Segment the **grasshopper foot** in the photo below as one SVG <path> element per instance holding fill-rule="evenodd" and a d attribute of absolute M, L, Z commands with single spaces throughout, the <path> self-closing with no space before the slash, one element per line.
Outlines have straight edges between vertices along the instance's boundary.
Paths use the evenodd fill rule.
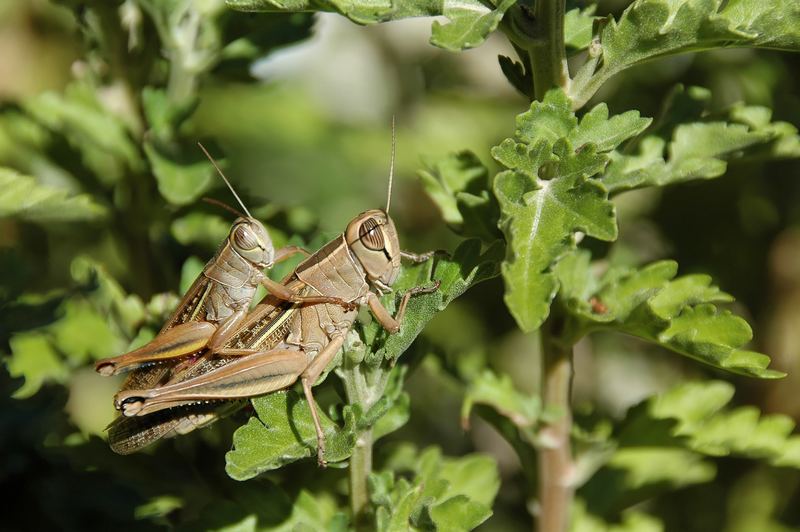
<path fill-rule="evenodd" d="M 408 291 L 413 296 L 423 294 L 427 294 L 435 292 L 438 290 L 441 284 L 441 280 L 436 280 L 432 285 L 422 286 L 418 286 L 413 288 Z"/>
<path fill-rule="evenodd" d="M 327 462 L 324 456 L 325 452 L 324 443 L 322 442 L 318 442 L 318 453 L 317 451 L 318 466 L 322 468 L 327 468 Z"/>

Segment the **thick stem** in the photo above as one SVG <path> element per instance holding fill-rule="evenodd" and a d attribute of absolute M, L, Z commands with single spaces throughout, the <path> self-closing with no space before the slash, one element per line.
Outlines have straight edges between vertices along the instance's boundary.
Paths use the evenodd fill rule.
<path fill-rule="evenodd" d="M 350 504 L 354 527 L 358 530 L 368 529 L 367 519 L 369 506 L 369 493 L 367 480 L 372 468 L 372 428 L 359 434 L 350 459 L 349 477 L 350 493 Z"/>
<path fill-rule="evenodd" d="M 565 0 L 536 0 L 534 8 L 535 37 L 528 45 L 535 95 L 536 99 L 541 101 L 548 90 L 559 87 L 565 90 L 569 89 L 570 79 L 564 42 L 564 28 Z"/>
<path fill-rule="evenodd" d="M 545 408 L 556 413 L 557 419 L 545 425 L 540 432 L 542 446 L 539 452 L 539 494 L 540 510 L 538 522 L 540 532 L 565 532 L 569 526 L 569 515 L 574 493 L 574 466 L 571 452 L 570 437 L 572 421 L 570 406 L 570 392 L 572 372 L 572 348 L 560 343 L 557 330 L 557 320 L 551 316 L 542 328 L 542 395 Z"/>
<path fill-rule="evenodd" d="M 349 493 L 352 523 L 356 531 L 371 530 L 370 517 L 370 505 L 368 479 L 372 469 L 373 436 L 372 427 L 367 427 L 356 434 L 356 442 L 349 461 Z M 352 405 L 359 404 L 366 413 L 384 393 L 389 378 L 389 370 L 381 367 L 370 370 L 366 368 L 366 364 L 358 363 L 354 364 L 346 359 L 346 354 L 342 369 L 336 371 L 343 383 L 348 402 Z"/>

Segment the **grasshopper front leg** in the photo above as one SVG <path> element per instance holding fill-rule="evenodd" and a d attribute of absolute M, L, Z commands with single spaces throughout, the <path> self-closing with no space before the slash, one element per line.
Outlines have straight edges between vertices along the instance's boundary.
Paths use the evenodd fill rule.
<path fill-rule="evenodd" d="M 367 303 L 372 313 L 379 323 L 388 331 L 393 334 L 399 332 L 408 302 L 413 296 L 435 292 L 439 287 L 442 282 L 437 280 L 432 286 L 421 286 L 415 287 L 407 291 L 403 296 L 395 316 L 391 316 L 388 310 L 384 307 L 379 298 L 374 292 L 369 292 L 367 296 Z"/>

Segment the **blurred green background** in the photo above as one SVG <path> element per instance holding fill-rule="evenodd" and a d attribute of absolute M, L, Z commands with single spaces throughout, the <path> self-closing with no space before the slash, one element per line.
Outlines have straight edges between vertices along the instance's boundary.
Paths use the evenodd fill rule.
<path fill-rule="evenodd" d="M 223 455 L 238 417 L 131 458 L 115 456 L 99 438 L 114 414 L 110 400 L 119 383 L 93 374 L 91 361 L 123 351 L 140 337 L 114 329 L 80 303 L 105 296 L 113 309 L 124 297 L 106 294 L 119 289 L 146 302 L 150 334 L 174 299 L 156 294 L 175 293 L 211 254 L 227 230 L 228 214 L 196 201 L 180 206 L 162 200 L 150 175 L 142 175 L 145 207 L 89 222 L 0 219 L 0 351 L 10 362 L 0 370 L 0 485 L 5 494 L 0 529 L 141 529 L 178 523 L 208 529 L 225 523 L 231 500 L 267 498 L 276 483 L 292 498 L 303 485 L 340 498 L 345 490 L 343 471 L 330 470 L 321 476 L 309 460 L 242 485 L 225 477 Z M 479 48 L 454 55 L 428 45 L 429 20 L 414 19 L 363 28 L 335 15 L 272 15 L 269 28 L 292 28 L 287 41 L 311 31 L 301 44 L 277 48 L 251 66 L 256 82 L 239 72 L 215 71 L 199 85 L 199 107 L 180 131 L 182 137 L 211 141 L 212 152 L 226 161 L 226 172 L 248 205 L 270 225 L 279 246 L 292 234 L 308 240 L 319 234 L 336 234 L 357 212 L 384 205 L 390 156 L 391 116 L 397 117 L 397 175 L 392 209 L 405 249 L 453 248 L 456 241 L 415 176 L 426 162 L 468 148 L 494 169 L 487 150 L 514 131 L 514 115 L 528 106 L 501 75 L 496 55 L 512 53 L 496 34 Z M 730 165 L 726 178 L 618 196 L 621 236 L 613 251 L 631 263 L 674 257 L 684 273 L 706 272 L 737 299 L 737 310 L 755 326 L 755 348 L 773 357 L 773 367 L 790 373 L 784 380 L 758 382 L 723 374 L 624 337 L 595 335 L 577 345 L 574 396 L 577 412 L 618 417 L 640 400 L 690 377 L 730 380 L 737 385 L 736 401 L 800 418 L 800 162 L 750 162 Z M 530 530 L 519 459 L 490 426 L 476 418 L 469 433 L 458 424 L 464 376 L 485 365 L 509 373 L 520 390 L 536 391 L 539 367 L 524 356 L 533 340 L 518 333 L 502 302 L 502 282 L 496 278 L 471 290 L 434 320 L 412 354 L 416 363 L 407 386 L 412 398 L 411 422 L 376 448 L 378 457 L 395 442 L 411 441 L 421 448 L 435 443 L 451 456 L 478 450 L 496 457 L 503 481 L 492 517 L 481 530 Z M 119 198 L 86 178 L 74 145 L 50 138 L 45 157 L 29 149 L 43 133 L 14 119 L 28 105 L 39 105 L 85 69 L 80 34 L 71 10 L 48 2 L 0 0 L 0 164 L 48 182 L 95 194 L 111 209 Z M 655 61 L 614 78 L 595 97 L 616 112 L 639 108 L 644 116 L 657 116 L 665 95 L 678 82 L 712 89 L 714 109 L 722 110 L 739 101 L 774 108 L 774 119 L 800 125 L 800 58 L 788 54 L 725 50 Z M 800 474 L 740 459 L 721 458 L 715 480 L 675 491 L 646 504 L 669 530 L 800 530 Z M 37 380 L 19 378 L 32 373 L 11 352 L 39 353 L 31 363 L 46 367 Z M 108 109 L 125 108 L 123 89 L 111 86 L 99 98 Z M 212 181 L 210 195 L 232 203 L 220 182 Z M 602 11 L 620 12 L 623 2 L 601 2 Z M 274 515 L 286 514 L 290 501 L 279 500 Z M 80 255 L 102 270 L 88 275 L 94 266 L 73 261 Z M 120 286 L 102 288 L 106 274 Z M 55 341 L 43 347 L 42 334 Z M 71 346 L 70 357 L 57 351 Z M 192 213 L 204 218 L 193 225 Z"/>

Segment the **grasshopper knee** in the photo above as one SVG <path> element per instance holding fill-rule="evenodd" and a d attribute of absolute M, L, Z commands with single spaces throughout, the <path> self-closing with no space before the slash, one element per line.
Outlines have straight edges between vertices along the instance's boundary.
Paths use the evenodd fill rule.
<path fill-rule="evenodd" d="M 101 362 L 96 363 L 95 370 L 97 372 L 103 376 L 113 376 L 116 372 L 116 365 L 112 362 Z"/>

